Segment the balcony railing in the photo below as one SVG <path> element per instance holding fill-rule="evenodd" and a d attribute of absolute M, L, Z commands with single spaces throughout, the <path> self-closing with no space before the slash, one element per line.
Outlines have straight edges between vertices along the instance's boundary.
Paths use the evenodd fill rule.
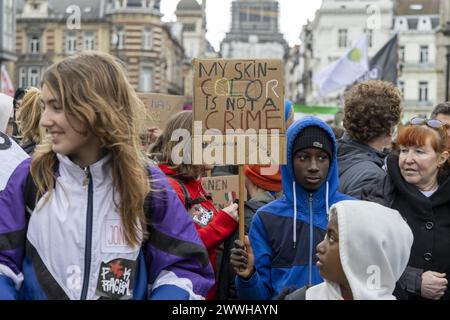
<path fill-rule="evenodd" d="M 434 105 L 433 101 L 430 100 L 426 101 L 422 101 L 411 99 L 405 99 L 404 102 L 404 104 L 407 109 L 411 109 L 413 110 L 418 109 L 416 110 L 421 110 L 424 108 L 432 108 Z"/>
<path fill-rule="evenodd" d="M 433 62 L 425 62 L 415 61 L 417 62 L 411 61 L 406 61 L 408 62 L 404 62 L 400 65 L 403 67 L 401 67 L 403 71 L 416 70 L 433 70 L 436 68 L 436 64 Z"/>

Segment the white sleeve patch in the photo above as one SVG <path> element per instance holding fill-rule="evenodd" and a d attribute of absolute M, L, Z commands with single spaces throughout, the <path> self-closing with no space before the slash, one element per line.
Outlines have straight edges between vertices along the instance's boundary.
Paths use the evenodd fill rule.
<path fill-rule="evenodd" d="M 205 300 L 205 297 L 195 294 L 193 290 L 193 285 L 190 279 L 184 278 L 179 278 L 175 273 L 171 271 L 163 270 L 158 276 L 153 285 L 151 290 L 153 290 L 163 285 L 173 285 L 178 287 L 188 292 L 189 294 L 189 300 Z"/>
<path fill-rule="evenodd" d="M 21 286 L 23 282 L 24 278 L 22 273 L 18 274 L 18 275 L 13 272 L 10 268 L 2 264 L 0 264 L 0 275 L 3 275 L 8 277 L 13 280 L 16 290 L 20 290 Z"/>

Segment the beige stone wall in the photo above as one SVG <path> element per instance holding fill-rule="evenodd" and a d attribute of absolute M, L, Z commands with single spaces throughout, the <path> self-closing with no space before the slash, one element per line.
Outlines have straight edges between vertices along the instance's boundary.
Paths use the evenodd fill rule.
<path fill-rule="evenodd" d="M 102 21 L 96 21 L 82 22 L 80 30 L 71 30 L 77 33 L 77 51 L 84 51 L 84 32 L 89 31 L 95 31 L 95 46 L 96 50 L 110 53 L 120 58 L 126 64 L 129 78 L 131 83 L 135 89 L 139 89 L 140 68 L 144 65 L 153 69 L 153 88 L 154 92 L 168 93 L 169 88 L 180 88 L 178 94 L 183 94 L 184 79 L 182 70 L 184 55 L 183 49 L 175 43 L 168 32 L 164 27 L 159 16 L 136 13 L 119 13 L 108 17 Z M 68 30 L 65 22 L 55 22 L 42 20 L 39 27 L 44 30 L 41 39 L 41 57 L 47 59 L 49 63 L 57 62 L 67 56 L 65 48 L 66 34 Z M 30 23 L 37 24 L 31 20 L 23 19 L 17 24 L 16 41 L 16 50 L 19 56 L 18 64 L 22 63 L 27 59 L 28 49 L 28 42 L 26 30 Z M 120 50 L 111 47 L 111 40 L 114 29 L 118 25 L 123 26 L 125 30 L 124 48 Z M 153 34 L 153 44 L 150 50 L 145 50 L 143 42 L 144 27 L 150 27 Z M 17 84 L 19 79 L 12 80 Z M 169 68 L 166 64 L 171 63 Z M 12 74 L 17 75 L 13 70 Z"/>
<path fill-rule="evenodd" d="M 443 32 L 439 32 L 437 36 L 437 53 L 438 77 L 438 101 L 441 102 L 445 101 L 446 86 L 447 58 L 447 46 L 450 46 L 450 29 L 448 34 L 444 34 Z M 440 12 L 441 28 L 444 30 L 450 21 L 450 1 L 440 1 Z"/>

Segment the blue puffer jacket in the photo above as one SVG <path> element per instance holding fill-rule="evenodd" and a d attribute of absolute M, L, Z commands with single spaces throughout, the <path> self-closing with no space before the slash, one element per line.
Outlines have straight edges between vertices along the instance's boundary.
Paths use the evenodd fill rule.
<path fill-rule="evenodd" d="M 338 192 L 339 183 L 336 150 L 336 140 L 330 127 L 321 120 L 313 117 L 307 117 L 294 123 L 287 131 L 287 154 L 288 164 L 281 167 L 284 196 L 277 200 L 259 209 L 252 222 L 249 235 L 250 241 L 255 257 L 255 272 L 251 278 L 246 281 L 239 277 L 235 278 L 240 299 L 253 299 L 264 300 L 276 298 L 281 290 L 292 285 L 299 287 L 310 284 L 314 285 L 323 281 L 315 264 L 316 245 L 324 239 L 328 222 L 327 215 L 328 208 L 335 203 L 353 198 Z M 329 133 L 334 145 L 333 154 L 326 182 L 316 192 L 310 193 L 301 186 L 295 183 L 295 176 L 292 161 L 293 157 L 292 150 L 295 139 L 303 129 L 310 126 L 319 126 Z"/>

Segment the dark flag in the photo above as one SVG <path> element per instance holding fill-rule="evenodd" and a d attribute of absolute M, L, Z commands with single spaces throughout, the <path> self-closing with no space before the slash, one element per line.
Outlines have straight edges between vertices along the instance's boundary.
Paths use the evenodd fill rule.
<path fill-rule="evenodd" d="M 398 47 L 398 34 L 395 34 L 376 54 L 369 62 L 369 67 L 370 71 L 363 76 L 358 82 L 366 80 L 380 80 L 389 81 L 397 85 L 397 81 Z"/>

